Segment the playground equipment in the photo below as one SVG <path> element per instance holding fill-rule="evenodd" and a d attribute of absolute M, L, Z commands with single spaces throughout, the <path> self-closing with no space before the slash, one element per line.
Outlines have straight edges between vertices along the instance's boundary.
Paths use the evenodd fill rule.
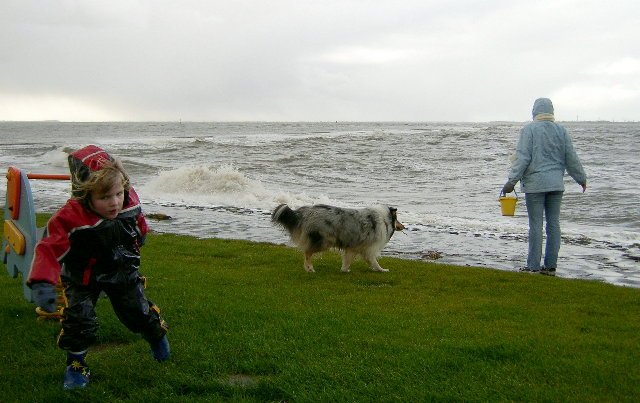
<path fill-rule="evenodd" d="M 35 208 L 29 180 L 70 180 L 70 175 L 60 174 L 42 174 L 26 173 L 15 167 L 9 167 L 7 174 L 7 185 L 6 200 L 4 212 L 4 235 L 2 241 L 3 261 L 6 265 L 8 273 L 15 279 L 20 274 L 22 278 L 24 297 L 30 302 L 34 302 L 31 290 L 26 284 L 36 244 L 46 228 L 36 228 Z M 61 306 L 56 313 L 47 313 L 37 307 L 36 312 L 42 317 L 59 317 L 61 313 Z M 60 305 L 63 301 L 62 289 L 58 283 L 57 291 L 59 296 L 58 301 Z"/>

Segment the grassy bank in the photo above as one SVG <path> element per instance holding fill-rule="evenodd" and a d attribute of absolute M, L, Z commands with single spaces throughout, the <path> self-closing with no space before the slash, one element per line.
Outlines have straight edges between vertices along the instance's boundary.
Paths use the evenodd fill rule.
<path fill-rule="evenodd" d="M 600 283 L 386 258 L 380 260 L 389 273 L 372 273 L 362 261 L 355 261 L 350 274 L 339 273 L 340 255 L 328 252 L 315 262 L 316 274 L 304 273 L 301 254 L 292 248 L 267 244 L 152 234 L 143 250 L 143 273 L 149 278 L 148 296 L 158 304 L 170 325 L 171 361 L 159 365 L 150 357 L 146 343 L 119 324 L 106 299 L 99 300 L 100 340 L 87 357 L 94 378 L 86 390 L 63 392 L 64 353 L 55 347 L 59 323 L 35 320 L 34 307 L 23 299 L 19 280 L 0 274 L 0 388 L 2 401 L 221 401 L 445 401 L 635 401 L 640 395 L 640 291 Z"/>

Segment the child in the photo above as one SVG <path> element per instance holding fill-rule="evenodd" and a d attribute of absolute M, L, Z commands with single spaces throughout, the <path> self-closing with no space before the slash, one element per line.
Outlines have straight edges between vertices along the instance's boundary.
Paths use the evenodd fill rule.
<path fill-rule="evenodd" d="M 140 263 L 139 247 L 143 244 L 147 230 L 147 225 L 138 199 L 120 162 L 98 147 L 91 145 L 70 154 L 69 161 L 72 178 L 72 198 L 49 220 L 44 237 L 35 247 L 34 258 L 27 283 L 32 288 L 36 304 L 49 313 L 56 310 L 56 295 L 54 287 L 59 278 L 63 284 L 66 303 L 62 316 L 62 328 L 57 342 L 59 347 L 67 351 L 67 358 L 63 389 L 84 388 L 89 381 L 90 372 L 85 360 L 88 347 L 96 341 L 97 323 L 95 306 L 101 291 L 107 295 L 119 320 L 133 332 L 140 333 L 150 345 L 153 357 L 160 362 L 169 359 L 170 355 L 166 324 L 160 317 L 158 307 L 145 297 L 143 283 L 138 271 Z"/>

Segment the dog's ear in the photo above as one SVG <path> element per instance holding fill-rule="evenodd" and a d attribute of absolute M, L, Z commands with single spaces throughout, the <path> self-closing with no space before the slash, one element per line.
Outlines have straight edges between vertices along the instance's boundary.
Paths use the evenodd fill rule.
<path fill-rule="evenodd" d="M 389 210 L 391 218 L 393 222 L 397 222 L 397 208 L 389 206 Z"/>

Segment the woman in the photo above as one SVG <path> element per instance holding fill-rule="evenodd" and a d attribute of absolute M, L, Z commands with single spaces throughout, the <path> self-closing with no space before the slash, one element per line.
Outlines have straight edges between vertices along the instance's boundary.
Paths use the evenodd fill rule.
<path fill-rule="evenodd" d="M 521 181 L 521 188 L 525 195 L 529 224 L 529 245 L 527 265 L 522 271 L 551 275 L 555 275 L 561 240 L 559 216 L 564 187 L 564 176 L 565 170 L 585 191 L 587 178 L 581 163 L 573 146 L 571 138 L 564 127 L 554 122 L 554 110 L 551 100 L 547 98 L 539 98 L 534 103 L 532 114 L 533 120 L 522 128 L 516 149 L 516 158 L 511 167 L 508 179 L 501 192 L 505 194 L 512 192 L 517 182 Z M 543 215 L 546 220 L 546 242 L 544 263 L 541 267 Z"/>

